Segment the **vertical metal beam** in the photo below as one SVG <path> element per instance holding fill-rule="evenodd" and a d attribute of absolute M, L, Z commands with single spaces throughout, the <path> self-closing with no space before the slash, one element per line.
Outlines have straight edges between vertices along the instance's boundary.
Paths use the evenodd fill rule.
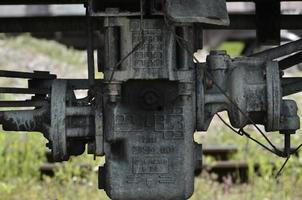
<path fill-rule="evenodd" d="M 88 77 L 90 86 L 92 86 L 94 85 L 95 77 L 95 69 L 94 56 L 93 39 L 93 26 L 92 19 L 89 12 L 89 4 L 86 4 L 86 9 L 87 27 L 87 55 L 88 73 Z"/>
<path fill-rule="evenodd" d="M 257 0 L 255 1 L 256 5 L 256 13 L 257 33 L 257 37 L 260 44 L 269 45 L 279 45 L 281 40 L 280 32 L 281 26 L 281 5 L 279 1 L 271 0 L 264 1 L 262 0 Z"/>

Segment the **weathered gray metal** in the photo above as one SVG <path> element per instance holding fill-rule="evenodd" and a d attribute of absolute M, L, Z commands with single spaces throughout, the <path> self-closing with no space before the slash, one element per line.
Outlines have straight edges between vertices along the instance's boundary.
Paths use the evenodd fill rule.
<path fill-rule="evenodd" d="M 205 16 L 216 16 L 215 20 L 225 21 L 227 19 L 220 13 L 225 13 L 225 6 L 217 8 L 215 2 L 212 7 L 218 9 L 216 15 L 211 12 L 215 11 L 188 13 L 187 17 L 173 9 L 166 13 L 167 7 L 181 9 L 181 1 L 168 1 L 168 5 L 160 1 L 148 1 L 143 5 L 132 5 L 118 4 L 118 1 L 92 1 L 89 5 L 87 19 L 91 16 L 102 16 L 103 20 L 100 25 L 105 34 L 104 44 L 98 55 L 98 70 L 104 73 L 104 80 L 95 80 L 93 76 L 93 62 L 89 62 L 90 80 L 64 80 L 56 79 L 52 76 L 35 76 L 25 73 L 23 78 L 33 78 L 29 82 L 29 88 L 21 91 L 9 88 L 1 91 L 6 92 L 28 92 L 36 94 L 32 101 L 42 102 L 34 110 L 20 111 L 0 111 L 0 122 L 6 130 L 29 131 L 41 131 L 49 141 L 48 147 L 52 150 L 53 160 L 60 161 L 68 160 L 69 156 L 82 154 L 88 143 L 88 152 L 97 156 L 106 155 L 106 164 L 100 168 L 100 188 L 105 190 L 113 200 L 140 200 L 169 199 L 182 200 L 187 199 L 192 195 L 194 188 L 194 172 L 200 170 L 202 162 L 202 146 L 194 142 L 193 135 L 196 130 L 206 131 L 214 115 L 221 111 L 227 111 L 232 125 L 238 129 L 250 124 L 264 125 L 267 131 L 279 131 L 285 135 L 285 149 L 281 156 L 290 155 L 290 137 L 300 126 L 295 101 L 282 100 L 282 96 L 300 90 L 293 88 L 295 82 L 281 79 L 278 62 L 267 59 L 273 57 L 246 57 L 231 59 L 224 51 L 214 51 L 207 57 L 207 62 L 202 64 L 193 62 L 193 53 L 200 49 L 199 29 L 194 22 L 217 23 L 210 19 L 202 21 Z M 90 89 L 87 98 L 77 100 L 73 92 L 77 89 Z M 147 4 L 160 3 L 149 10 Z M 23 74 L 15 73 L 6 73 L 21 78 Z M 91 48 L 88 59 L 93 59 Z M 273 50 L 283 52 L 285 47 Z M 188 2 L 183 4 L 187 13 Z M 297 42 L 287 46 L 294 46 L 297 50 Z M 212 1 L 205 1 L 210 8 Z M 119 8 L 112 9 L 110 5 L 115 5 Z M 118 5 L 126 5 L 120 9 Z"/>
<path fill-rule="evenodd" d="M 215 51 L 210 54 L 207 59 L 207 66 L 205 66 L 213 78 L 208 84 L 203 96 L 205 113 L 209 113 L 207 117 L 202 121 L 198 123 L 202 125 L 199 130 L 207 130 L 209 124 L 212 118 L 216 113 L 224 110 L 228 111 L 231 122 L 234 127 L 239 128 L 243 127 L 254 122 L 265 125 L 267 131 L 274 131 L 279 129 L 281 102 L 281 96 L 282 98 L 278 62 L 273 62 L 262 59 L 251 58 L 238 58 L 233 60 L 223 52 L 219 52 Z M 212 82 L 216 82 L 223 91 L 217 88 Z M 224 95 L 229 94 L 229 99 Z M 246 119 L 248 115 L 251 119 Z M 234 102 L 237 106 L 233 106 Z"/>
<path fill-rule="evenodd" d="M 187 23 L 202 23 L 222 25 L 229 25 L 229 18 L 227 13 L 225 0 L 214 0 L 216 1 L 208 0 L 204 0 L 202 1 L 198 0 L 180 1 L 170 0 L 166 0 L 165 4 L 167 14 L 172 20 L 176 22 Z"/>

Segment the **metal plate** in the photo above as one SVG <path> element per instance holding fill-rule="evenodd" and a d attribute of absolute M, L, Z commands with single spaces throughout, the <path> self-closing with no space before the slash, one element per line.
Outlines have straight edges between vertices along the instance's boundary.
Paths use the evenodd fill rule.
<path fill-rule="evenodd" d="M 226 0 L 166 0 L 166 8 L 167 14 L 173 21 L 185 23 L 201 23 L 221 25 L 229 25 L 229 19 L 226 6 Z"/>

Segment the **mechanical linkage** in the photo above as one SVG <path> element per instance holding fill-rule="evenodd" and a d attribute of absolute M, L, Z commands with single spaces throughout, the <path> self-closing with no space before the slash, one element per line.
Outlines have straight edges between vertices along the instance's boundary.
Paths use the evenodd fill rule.
<path fill-rule="evenodd" d="M 213 51 L 209 54 L 205 63 L 199 63 L 193 53 L 202 48 L 200 37 L 201 27 L 195 24 L 228 25 L 229 21 L 224 0 L 183 1 L 182 5 L 178 1 L 168 0 L 164 1 L 158 0 L 145 1 L 141 0 L 115 1 L 103 1 L 91 0 L 87 5 L 87 36 L 92 37 L 90 19 L 96 16 L 104 18 L 99 28 L 103 33 L 105 38 L 98 52 L 98 71 L 104 73 L 104 79 L 99 80 L 94 77 L 93 41 L 88 39 L 88 64 L 89 78 L 84 80 L 68 79 L 56 79 L 55 75 L 44 72 L 25 73 L 5 71 L 0 71 L 0 77 L 22 78 L 29 79 L 27 88 L 0 88 L 0 93 L 10 93 L 33 94 L 32 99 L 24 101 L 0 101 L 0 107 L 30 107 L 35 109 L 0 111 L 0 123 L 5 131 L 39 131 L 50 141 L 47 145 L 51 150 L 55 161 L 66 161 L 71 156 L 82 155 L 87 145 L 88 153 L 106 157 L 106 164 L 99 169 L 99 188 L 104 189 L 110 198 L 120 200 L 187 199 L 193 194 L 195 173 L 200 171 L 202 163 L 202 146 L 194 142 L 193 135 L 195 131 L 206 131 L 215 115 L 226 110 L 232 126 L 245 134 L 243 128 L 248 125 L 254 125 L 266 139 L 266 136 L 257 125 L 263 125 L 266 131 L 278 131 L 285 136 L 285 151 L 280 151 L 268 140 L 274 152 L 283 157 L 290 156 L 290 135 L 300 128 L 300 120 L 297 114 L 297 105 L 295 101 L 282 99 L 282 97 L 302 91 L 301 78 L 283 78 L 282 70 L 300 62 L 301 40 L 248 57 L 231 58 L 225 51 Z M 86 99 L 76 99 L 75 90 L 89 90 Z M 280 60 L 275 60 L 284 56 L 289 56 Z M 211 7 L 218 9 L 207 9 Z"/>

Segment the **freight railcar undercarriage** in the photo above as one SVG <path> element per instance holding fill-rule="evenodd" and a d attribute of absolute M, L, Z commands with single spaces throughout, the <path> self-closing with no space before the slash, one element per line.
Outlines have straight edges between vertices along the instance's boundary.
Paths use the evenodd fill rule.
<path fill-rule="evenodd" d="M 302 28 L 298 16 L 280 16 L 280 2 L 276 0 L 264 1 L 256 1 L 257 9 L 254 20 L 250 20 L 251 16 L 229 16 L 226 9 L 226 2 L 222 0 L 123 0 L 93 0 L 88 2 L 48 0 L 44 3 L 84 3 L 88 14 L 83 17 L 54 17 L 0 18 L 0 32 L 17 32 L 49 30 L 71 30 L 81 29 L 87 31 L 88 45 L 88 79 L 83 80 L 69 79 L 57 79 L 55 75 L 45 72 L 26 73 L 7 71 L 0 71 L 0 77 L 21 78 L 29 79 L 27 88 L 0 88 L 0 93 L 33 94 L 32 99 L 25 101 L 0 101 L 0 107 L 33 107 L 35 109 L 0 111 L 0 121 L 5 131 L 39 131 L 50 141 L 47 145 L 56 161 L 67 161 L 69 157 L 83 154 L 87 145 L 88 152 L 97 156 L 105 156 L 106 164 L 99 169 L 100 185 L 113 200 L 170 200 L 186 200 L 192 195 L 194 187 L 194 174 L 200 170 L 202 163 L 202 147 L 193 140 L 194 132 L 207 130 L 214 115 L 222 111 L 227 111 L 233 130 L 238 129 L 238 133 L 253 139 L 243 128 L 248 125 L 254 125 L 267 141 L 270 146 L 265 148 L 278 156 L 287 158 L 294 153 L 291 149 L 290 138 L 300 127 L 300 120 L 297 114 L 297 105 L 295 101 L 282 99 L 283 97 L 302 91 L 302 79 L 298 77 L 290 78 L 283 77 L 283 71 L 301 62 L 302 40 L 286 44 L 248 57 L 232 58 L 223 51 L 213 51 L 209 54 L 205 63 L 200 63 L 193 53 L 202 48 L 202 30 L 207 28 L 228 29 L 257 29 L 260 42 L 280 43 L 280 28 Z M 92 35 L 96 30 L 104 35 L 98 54 L 98 70 L 104 73 L 104 79 L 95 79 L 94 44 Z M 284 149 L 280 150 L 270 142 L 258 125 L 263 125 L 266 131 L 278 131 L 284 135 Z M 23 1 L 1 0 L 1 4 L 15 4 L 40 3 L 33 0 Z M 80 89 L 85 89 L 89 91 L 86 98 L 77 99 L 74 92 Z"/>

